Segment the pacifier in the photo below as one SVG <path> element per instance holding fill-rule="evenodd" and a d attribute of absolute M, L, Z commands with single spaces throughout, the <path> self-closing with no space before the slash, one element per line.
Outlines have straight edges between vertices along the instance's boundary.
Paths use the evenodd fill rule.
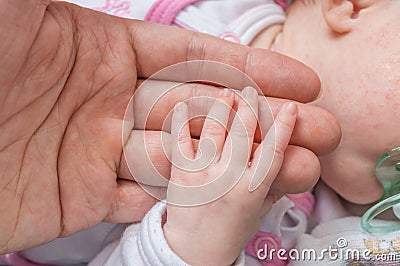
<path fill-rule="evenodd" d="M 400 230 L 400 222 L 389 222 L 382 225 L 372 223 L 374 218 L 383 212 L 391 208 L 396 217 L 400 219 L 400 147 L 391 150 L 380 157 L 377 161 L 375 167 L 375 175 L 384 188 L 384 193 L 379 202 L 365 212 L 361 221 L 361 225 L 364 230 L 370 233 L 378 233 L 382 234 Z"/>

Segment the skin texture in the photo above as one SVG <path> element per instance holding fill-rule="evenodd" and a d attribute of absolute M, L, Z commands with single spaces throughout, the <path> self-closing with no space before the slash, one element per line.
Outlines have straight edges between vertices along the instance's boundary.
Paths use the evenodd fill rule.
<path fill-rule="evenodd" d="M 382 194 L 382 188 L 374 175 L 374 164 L 383 153 L 400 145 L 400 137 L 397 122 L 400 118 L 400 47 L 400 20 L 398 13 L 400 2 L 379 0 L 368 1 L 341 1 L 319 0 L 317 1 L 295 1 L 288 11 L 288 18 L 280 35 L 274 44 L 275 50 L 304 62 L 317 72 L 322 81 L 322 96 L 313 104 L 328 110 L 338 118 L 342 129 L 342 138 L 338 147 L 334 152 L 320 158 L 322 169 L 321 178 L 332 188 L 345 199 L 353 203 L 364 204 L 376 201 Z"/>
<path fill-rule="evenodd" d="M 156 200 L 141 190 L 126 171 L 127 167 L 123 154 L 122 127 L 125 110 L 136 87 L 138 78 L 144 79 L 166 66 L 187 60 L 200 59 L 210 59 L 227 63 L 245 72 L 254 79 L 266 95 L 291 99 L 301 102 L 313 100 L 319 93 L 320 83 L 314 72 L 298 62 L 271 52 L 243 47 L 210 37 L 172 28 L 112 17 L 64 3 L 45 0 L 8 0 L 0 2 L 0 54 L 0 90 L 0 166 L 2 170 L 0 181 L 0 253 L 5 253 L 42 244 L 61 236 L 67 236 L 103 221 L 122 222 L 139 221 Z M 291 168 L 282 174 L 283 183 L 296 181 L 296 173 L 305 169 L 311 173 L 306 179 L 309 185 L 314 183 L 319 173 L 319 163 L 313 159 L 309 165 L 301 164 L 303 156 L 315 158 L 312 141 L 307 140 L 316 132 L 337 132 L 321 144 L 326 152 L 334 148 L 340 136 L 340 131 L 333 117 L 318 109 L 311 109 L 299 107 L 299 113 L 304 119 L 303 125 L 310 133 L 293 135 L 295 145 L 287 151 L 288 162 L 292 161 Z M 325 124 L 315 123 L 306 117 L 311 112 L 319 112 L 331 120 Z M 137 154 L 143 145 L 133 146 L 138 148 Z M 282 104 L 278 102 L 275 110 Z M 157 153 L 151 156 L 157 158 Z"/>

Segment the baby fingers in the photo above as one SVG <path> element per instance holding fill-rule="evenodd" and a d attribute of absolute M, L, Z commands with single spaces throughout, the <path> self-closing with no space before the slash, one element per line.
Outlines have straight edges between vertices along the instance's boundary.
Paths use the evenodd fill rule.
<path fill-rule="evenodd" d="M 234 100 L 234 94 L 228 89 L 224 89 L 219 93 L 219 98 L 215 99 L 213 104 L 210 110 L 204 123 L 203 129 L 201 134 L 199 147 L 201 152 L 196 156 L 205 156 L 209 158 L 214 157 L 217 161 L 221 155 L 222 150 L 225 142 L 227 125 Z"/>
<path fill-rule="evenodd" d="M 258 95 L 256 90 L 250 87 L 246 87 L 241 94 L 243 98 L 239 98 L 237 111 L 232 123 L 232 125 L 229 131 L 228 138 L 224 146 L 221 160 L 226 164 L 233 164 L 244 170 L 246 169 L 250 158 L 256 127 L 257 129 L 258 109 Z"/>
<path fill-rule="evenodd" d="M 250 168 L 250 173 L 253 175 L 249 185 L 249 191 L 254 191 L 260 187 L 260 191 L 265 197 L 271 185 L 281 168 L 284 158 L 284 154 L 292 134 L 296 121 L 298 110 L 297 106 L 294 102 L 289 102 L 281 109 L 276 118 L 273 125 L 269 130 L 265 137 L 255 152 L 253 157 L 253 161 Z M 268 123 L 268 121 L 259 121 L 262 128 L 264 123 Z"/>
<path fill-rule="evenodd" d="M 190 168 L 194 159 L 194 154 L 193 145 L 190 133 L 189 124 L 189 117 L 187 104 L 183 102 L 176 105 L 174 111 L 172 119 L 171 132 L 172 141 L 171 146 L 171 152 L 173 169 L 177 171 L 190 171 L 189 167 Z"/>

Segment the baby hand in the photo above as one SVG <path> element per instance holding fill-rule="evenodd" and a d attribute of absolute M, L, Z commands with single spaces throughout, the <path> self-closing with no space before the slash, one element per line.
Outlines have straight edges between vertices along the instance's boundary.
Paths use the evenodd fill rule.
<path fill-rule="evenodd" d="M 172 120 L 172 164 L 171 177 L 167 194 L 167 220 L 163 228 L 166 239 L 173 251 L 190 265 L 231 265 L 259 228 L 261 217 L 272 207 L 274 195 L 268 194 L 270 186 L 280 170 L 285 150 L 290 139 L 297 115 L 297 106 L 293 103 L 286 104 L 279 113 L 273 123 L 272 114 L 270 121 L 258 121 L 258 106 L 267 102 L 258 99 L 256 89 L 244 88 L 241 99 L 228 89 L 222 91 L 219 98 L 215 100 L 204 124 L 197 152 L 195 152 L 190 134 L 188 108 L 184 102 L 176 106 Z M 262 131 L 267 131 L 260 144 L 252 154 L 252 147 L 257 121 Z M 226 137 L 226 129 L 236 97 L 237 111 L 233 119 L 232 125 Z"/>

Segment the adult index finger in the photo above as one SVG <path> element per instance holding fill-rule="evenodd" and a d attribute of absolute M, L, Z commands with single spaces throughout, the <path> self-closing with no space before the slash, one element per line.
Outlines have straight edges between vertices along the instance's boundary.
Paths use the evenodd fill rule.
<path fill-rule="evenodd" d="M 237 69 L 254 80 L 266 96 L 291 99 L 300 102 L 309 102 L 316 98 L 320 90 L 320 81 L 315 72 L 303 64 L 293 59 L 264 49 L 252 48 L 236 44 L 203 34 L 166 26 L 137 21 L 126 21 L 132 36 L 132 46 L 136 54 L 137 75 L 141 78 L 148 78 L 161 69 L 174 64 L 194 60 L 207 60 L 221 62 Z M 214 75 L 229 87 L 241 89 L 247 86 L 254 86 L 254 84 L 249 84 L 248 79 L 240 75 L 233 76 L 217 70 L 211 69 L 206 64 L 187 71 L 181 71 L 158 76 L 157 79 L 176 81 L 188 80 L 191 76 L 207 76 Z"/>

